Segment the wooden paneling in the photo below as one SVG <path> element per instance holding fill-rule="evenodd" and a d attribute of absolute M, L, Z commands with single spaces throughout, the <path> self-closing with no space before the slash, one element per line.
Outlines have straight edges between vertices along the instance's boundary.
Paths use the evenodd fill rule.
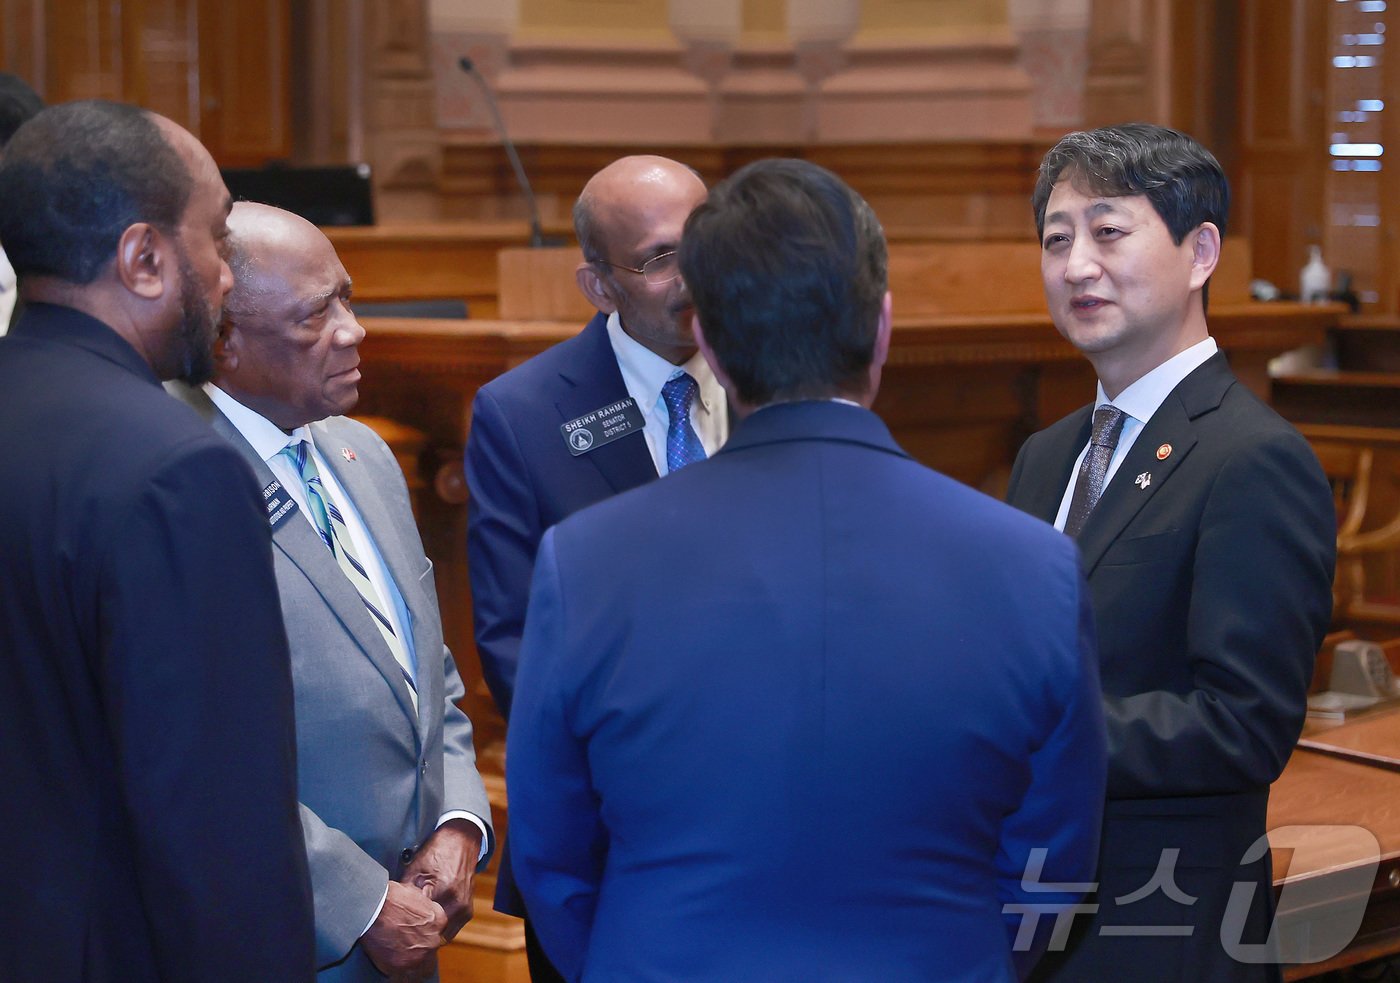
<path fill-rule="evenodd" d="M 613 145 L 573 146 L 558 144 L 521 145 L 519 149 L 546 222 L 565 227 L 574 201 L 589 177 L 618 157 L 638 153 L 658 153 L 694 167 L 710 185 L 752 161 L 776 155 L 806 158 L 837 173 L 871 203 L 892 241 L 905 237 L 959 239 L 1035 239 L 1029 202 L 1037 167 L 1049 144 L 1042 141 L 983 141 L 909 144 L 779 145 L 741 147 Z M 441 186 L 444 214 L 457 218 L 488 219 L 525 216 L 525 210 L 506 158 L 498 145 L 453 138 L 444 147 Z"/>
<path fill-rule="evenodd" d="M 199 137 L 222 165 L 253 165 L 288 156 L 290 145 L 289 29 L 291 0 L 254 0 L 233 5 L 213 0 L 0 0 L 0 67 L 28 79 L 49 103 L 88 98 L 104 98 L 134 103 L 171 118 Z"/>
<path fill-rule="evenodd" d="M 1234 225 L 1255 244 L 1255 273 L 1287 290 L 1296 290 L 1298 272 L 1306 258 L 1305 243 L 1320 241 L 1323 224 L 1323 180 L 1326 164 L 1326 132 L 1322 98 L 1326 53 L 1326 6 L 1313 0 L 1243 0 L 1240 34 L 1241 93 L 1240 179 L 1235 189 Z"/>
<path fill-rule="evenodd" d="M 218 0 L 199 0 L 199 64 L 200 98 L 196 107 L 202 140 L 222 166 L 259 166 L 271 160 L 285 160 L 291 155 L 290 0 L 243 0 L 235 5 Z M 229 39 L 257 39 L 257 43 L 229 43 Z"/>

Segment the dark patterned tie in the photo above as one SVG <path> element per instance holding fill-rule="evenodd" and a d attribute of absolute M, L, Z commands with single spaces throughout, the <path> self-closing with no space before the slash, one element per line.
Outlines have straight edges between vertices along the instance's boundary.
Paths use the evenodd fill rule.
<path fill-rule="evenodd" d="M 689 464 L 704 460 L 708 457 L 703 446 L 690 421 L 690 409 L 698 391 L 698 385 L 692 376 L 683 372 L 670 379 L 663 388 L 661 395 L 668 409 L 669 421 L 666 445 L 668 473 L 676 471 Z"/>
<path fill-rule="evenodd" d="M 1101 495 L 1109 464 L 1119 439 L 1126 417 L 1123 411 L 1108 403 L 1095 409 L 1089 449 L 1080 466 L 1064 530 L 1067 535 L 1077 537 Z"/>

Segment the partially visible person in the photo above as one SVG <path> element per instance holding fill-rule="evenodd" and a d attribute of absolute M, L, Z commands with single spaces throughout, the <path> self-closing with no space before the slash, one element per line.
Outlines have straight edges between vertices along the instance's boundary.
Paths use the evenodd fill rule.
<path fill-rule="evenodd" d="M 516 879 L 544 949 L 567 980 L 789 980 L 1008 981 L 1024 974 L 1048 940 L 1049 926 L 1094 874 L 1106 752 L 1088 600 L 1074 545 L 1045 526 L 911 460 L 871 411 L 888 349 L 891 311 L 883 233 L 868 205 L 831 173 L 804 161 L 770 160 L 749 165 L 715 188 L 685 224 L 680 265 L 696 304 L 695 336 L 741 422 L 713 458 L 578 512 L 544 534 L 536 563 L 508 737 L 507 772 Z"/>
<path fill-rule="evenodd" d="M 160 388 L 162 378 L 208 379 L 222 301 L 233 280 L 222 255 L 230 200 L 214 162 L 192 135 L 165 118 L 128 105 L 77 102 L 46 109 L 19 129 L 0 158 L 0 234 L 21 281 L 25 312 L 0 344 L 0 483 L 0 740 L 0 894 L 7 900 L 0 924 L 0 976 L 23 981 L 308 981 L 314 977 L 310 885 L 297 805 L 292 683 L 262 497 L 247 466 L 229 446 Z"/>
<path fill-rule="evenodd" d="M 318 980 L 339 983 L 432 975 L 438 949 L 471 918 L 473 874 L 487 863 L 490 845 L 488 798 L 475 765 L 471 722 L 456 705 L 465 690 L 443 638 L 433 575 L 416 526 L 404 478 L 389 447 L 366 426 L 344 416 L 358 401 L 360 326 L 349 306 L 351 280 L 327 237 L 310 222 L 279 208 L 240 201 L 229 216 L 234 287 L 228 297 L 214 380 L 201 388 L 172 383 L 170 387 L 237 449 L 267 491 L 278 585 L 291 648 L 296 710 L 300 800 L 315 902 Z"/>
<path fill-rule="evenodd" d="M 639 485 L 714 453 L 727 439 L 729 420 L 723 391 L 697 349 L 690 328 L 691 304 L 677 261 L 683 224 L 690 211 L 705 198 L 705 186 L 692 170 L 676 161 L 654 156 L 630 156 L 614 161 L 589 179 L 574 208 L 574 225 L 585 259 L 576 272 L 579 289 L 600 312 L 576 335 L 483 386 L 475 397 L 466 456 L 469 567 L 477 646 L 484 677 L 504 718 L 509 722 L 518 653 L 535 553 L 544 530 L 580 508 Z M 498 878 L 496 909 L 519 916 L 525 913 L 514 887 L 507 846 Z M 534 983 L 559 979 L 540 952 L 527 919 L 527 949 Z"/>
<path fill-rule="evenodd" d="M 0 156 L 10 138 L 20 125 L 43 109 L 43 102 L 30 86 L 19 77 L 7 72 L 0 72 Z M 14 271 L 0 242 L 0 336 L 5 334 L 11 321 L 16 304 L 16 279 Z"/>
<path fill-rule="evenodd" d="M 1263 946 L 1273 917 L 1272 866 L 1265 838 L 1269 786 L 1280 774 L 1302 729 L 1313 662 L 1330 620 L 1336 525 L 1332 492 L 1306 440 L 1236 379 L 1208 329 L 1205 294 L 1219 257 L 1230 202 L 1227 181 L 1215 157 L 1189 136 L 1158 125 L 1130 124 L 1068 134 L 1043 159 L 1033 197 L 1046 298 L 1056 327 L 1092 364 L 1099 379 L 1095 401 L 1029 439 L 1016 458 L 1007 501 L 1073 535 L 1081 550 L 1094 603 L 1110 754 L 1099 886 L 1092 913 L 1077 918 L 1066 948 L 1047 957 L 1038 976 L 1063 981 L 1260 981 L 1280 979 L 1279 965 L 1240 958 L 1244 946 Z M 1234 907 L 1240 891 L 1252 893 L 1252 904 Z"/>

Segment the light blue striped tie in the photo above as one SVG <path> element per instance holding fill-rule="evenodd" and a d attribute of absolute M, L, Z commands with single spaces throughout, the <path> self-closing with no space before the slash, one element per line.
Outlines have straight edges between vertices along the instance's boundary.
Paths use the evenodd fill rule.
<path fill-rule="evenodd" d="M 353 549 L 352 539 L 340 512 L 324 487 L 308 442 L 300 440 L 283 448 L 282 453 L 293 463 L 305 486 L 310 515 L 323 541 L 331 551 L 341 569 L 359 594 L 380 633 L 396 660 L 417 712 L 417 692 L 407 651 L 385 614 L 387 606 Z"/>

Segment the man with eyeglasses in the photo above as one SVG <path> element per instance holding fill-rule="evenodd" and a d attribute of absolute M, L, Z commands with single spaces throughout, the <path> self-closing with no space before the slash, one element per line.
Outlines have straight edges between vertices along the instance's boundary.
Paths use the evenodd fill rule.
<path fill-rule="evenodd" d="M 687 166 L 658 156 L 630 156 L 615 161 L 590 178 L 573 209 L 574 226 L 585 258 L 575 273 L 580 290 L 599 311 L 579 333 L 485 385 L 476 395 L 466 455 L 466 475 L 469 486 L 468 548 L 476 643 L 486 681 L 503 716 L 509 721 L 518 653 L 535 554 L 545 530 L 581 508 L 643 484 L 714 453 L 728 436 L 728 412 L 723 390 L 697 349 L 691 330 L 692 306 L 676 260 L 684 221 L 707 194 L 702 180 Z M 505 851 L 495 900 L 498 911 L 524 916 Z M 525 936 L 533 981 L 560 979 L 539 949 L 527 921 Z"/>

